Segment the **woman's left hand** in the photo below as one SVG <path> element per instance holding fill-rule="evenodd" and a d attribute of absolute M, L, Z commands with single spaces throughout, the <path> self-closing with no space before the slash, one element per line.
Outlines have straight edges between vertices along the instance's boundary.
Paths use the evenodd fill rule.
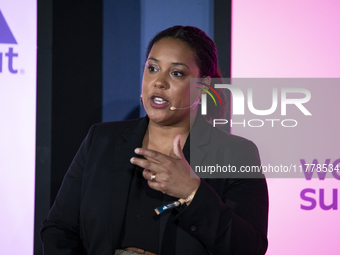
<path fill-rule="evenodd" d="M 181 135 L 177 135 L 174 140 L 173 145 L 173 149 L 175 157 L 168 156 L 159 152 L 151 150 L 140 148 L 135 149 L 135 153 L 154 160 L 152 161 L 135 157 L 131 158 L 131 163 L 144 168 L 143 177 L 148 180 L 148 184 L 152 189 L 160 191 L 174 197 L 181 198 L 186 198 L 195 190 L 200 186 L 200 179 L 194 172 L 185 158 L 180 145 L 180 141 Z M 156 176 L 151 180 L 152 175 Z"/>

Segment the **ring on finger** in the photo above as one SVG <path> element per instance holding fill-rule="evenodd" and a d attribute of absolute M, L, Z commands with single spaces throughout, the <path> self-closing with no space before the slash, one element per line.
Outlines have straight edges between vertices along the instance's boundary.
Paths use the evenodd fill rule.
<path fill-rule="evenodd" d="M 150 178 L 151 181 L 155 180 L 156 176 L 156 174 L 152 174 Z"/>

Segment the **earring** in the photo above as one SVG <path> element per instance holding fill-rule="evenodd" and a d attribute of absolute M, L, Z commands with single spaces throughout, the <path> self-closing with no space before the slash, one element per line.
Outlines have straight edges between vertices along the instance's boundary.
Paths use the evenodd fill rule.
<path fill-rule="evenodd" d="M 143 105 L 142 95 L 141 93 L 140 98 L 141 104 Z"/>

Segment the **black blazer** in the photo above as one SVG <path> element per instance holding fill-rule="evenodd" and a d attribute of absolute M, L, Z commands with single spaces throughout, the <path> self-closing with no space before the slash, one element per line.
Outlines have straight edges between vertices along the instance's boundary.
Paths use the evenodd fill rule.
<path fill-rule="evenodd" d="M 92 126 L 75 157 L 64 179 L 54 204 L 48 216 L 44 221 L 41 232 L 44 254 L 114 254 L 124 221 L 124 216 L 131 182 L 135 166 L 130 163 L 130 158 L 135 156 L 134 149 L 141 146 L 148 123 L 148 116 L 137 120 L 105 123 Z M 202 179 L 201 184 L 191 204 L 183 210 L 175 210 L 161 219 L 159 240 L 160 254 L 253 254 L 264 254 L 267 248 L 267 236 L 268 198 L 266 182 L 264 178 L 234 178 L 227 176 L 223 179 Z M 260 160 L 256 146 L 251 142 L 243 138 L 231 135 L 211 126 L 202 117 L 198 116 L 190 134 L 192 144 L 190 153 L 197 165 L 209 165 L 214 164 L 215 156 L 226 165 L 230 164 L 238 167 L 242 165 L 260 165 Z M 175 243 L 170 244 L 166 242 L 166 225 L 169 220 L 178 226 Z M 186 158 L 189 158 L 188 151 L 184 151 Z M 201 137 L 194 141 L 192 137 Z"/>

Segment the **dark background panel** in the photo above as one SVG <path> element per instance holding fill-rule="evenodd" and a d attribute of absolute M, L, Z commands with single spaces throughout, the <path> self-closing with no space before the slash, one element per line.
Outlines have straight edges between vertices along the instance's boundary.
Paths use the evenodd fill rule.
<path fill-rule="evenodd" d="M 219 64 L 221 70 L 222 76 L 226 78 L 230 78 L 231 72 L 231 30 L 231 1 L 227 0 L 215 0 L 214 3 L 214 41 L 218 50 Z"/>
<path fill-rule="evenodd" d="M 218 53 L 220 69 L 225 82 L 229 83 L 231 76 L 231 19 L 232 9 L 231 0 L 214 0 L 214 41 L 216 45 Z M 226 95 L 228 104 L 228 110 L 225 119 L 229 120 L 230 124 L 230 90 L 225 90 Z M 230 125 L 222 125 L 220 128 L 225 131 L 230 132 Z"/>
<path fill-rule="evenodd" d="M 102 96 L 102 5 L 101 1 L 72 1 L 53 1 L 53 24 L 52 29 L 53 33 L 52 58 L 52 164 L 51 187 L 51 201 L 53 201 L 59 188 L 60 183 L 78 148 L 93 123 L 101 122 Z"/>
<path fill-rule="evenodd" d="M 52 110 L 51 106 L 52 98 L 52 29 L 52 1 L 38 1 L 38 15 L 37 52 L 37 98 L 36 121 L 36 165 L 35 188 L 34 241 L 34 254 L 42 255 L 41 241 L 40 243 L 39 233 L 41 226 L 41 222 L 46 215 L 50 207 L 50 198 L 51 160 L 51 118 Z"/>
<path fill-rule="evenodd" d="M 53 202 L 61 184 L 63 178 L 74 156 L 91 125 L 102 121 L 102 106 L 102 1 L 92 1 L 40 0 L 38 4 L 38 39 L 37 62 L 37 114 L 36 145 L 36 178 L 34 254 L 42 254 L 39 232 L 41 227 L 41 222 L 46 216 Z"/>

